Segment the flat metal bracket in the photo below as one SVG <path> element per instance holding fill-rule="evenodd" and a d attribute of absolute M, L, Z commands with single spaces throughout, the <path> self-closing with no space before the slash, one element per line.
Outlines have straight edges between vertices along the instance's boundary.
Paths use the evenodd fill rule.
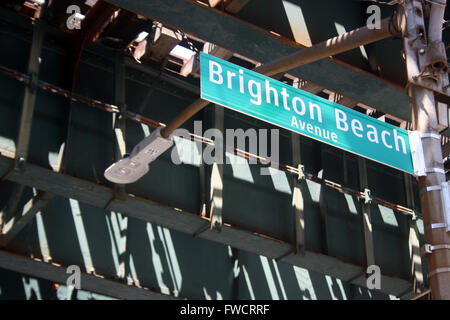
<path fill-rule="evenodd" d="M 426 168 L 425 159 L 422 142 L 422 139 L 430 138 L 435 139 L 440 141 L 441 138 L 439 134 L 431 133 L 422 133 L 418 131 L 408 131 L 411 151 L 412 158 L 414 170 L 414 174 L 417 176 L 425 176 L 429 173 L 438 173 L 445 174 L 444 169 L 440 168 Z"/>
<path fill-rule="evenodd" d="M 413 162 L 414 174 L 417 176 L 426 176 L 425 167 L 425 160 L 422 143 L 421 138 L 421 133 L 418 131 L 408 131 L 411 151 L 412 161 Z"/>
<path fill-rule="evenodd" d="M 370 189 L 366 188 L 365 188 L 363 192 L 363 194 L 362 199 L 364 200 L 364 204 L 370 204 L 372 202 L 371 191 Z"/>
<path fill-rule="evenodd" d="M 445 170 L 441 168 L 425 168 L 425 173 L 440 173 L 445 175 Z"/>
<path fill-rule="evenodd" d="M 428 231 L 434 229 L 447 228 L 447 223 L 436 223 L 429 225 L 425 226 L 425 231 Z"/>
<path fill-rule="evenodd" d="M 421 133 L 419 132 L 421 140 L 422 139 L 427 138 L 431 138 L 435 139 L 439 141 L 441 140 L 441 136 L 439 134 L 431 133 Z"/>
<path fill-rule="evenodd" d="M 410 216 L 412 221 L 416 221 L 420 218 L 419 217 L 413 209 L 411 212 L 411 215 Z"/>
<path fill-rule="evenodd" d="M 445 189 L 445 185 L 448 185 L 449 182 L 445 182 L 440 185 L 430 186 L 429 186 L 420 190 L 419 195 L 421 195 L 426 192 L 435 191 L 441 191 L 444 187 Z"/>
<path fill-rule="evenodd" d="M 441 273 L 443 273 L 450 272 L 450 267 L 444 267 L 442 268 L 438 268 L 430 272 L 429 271 L 428 277 L 429 279 L 435 275 Z"/>
<path fill-rule="evenodd" d="M 442 204 L 445 215 L 444 217 L 445 221 L 444 223 L 437 223 L 427 226 L 426 230 L 430 229 L 441 228 L 447 228 L 446 232 L 450 232 L 450 191 L 449 182 L 444 182 L 439 185 L 429 186 L 420 190 L 419 195 L 421 195 L 427 192 L 440 191 L 441 193 Z M 426 169 L 426 172 L 429 172 L 429 169 Z"/>
<path fill-rule="evenodd" d="M 421 255 L 424 256 L 427 254 L 431 254 L 432 252 L 436 250 L 440 250 L 445 249 L 450 250 L 450 244 L 442 244 L 438 245 L 424 244 L 421 248 Z"/>
<path fill-rule="evenodd" d="M 441 185 L 438 185 L 434 186 L 429 186 L 420 190 L 419 195 L 423 195 L 421 194 L 432 191 L 440 191 L 442 189 Z"/>

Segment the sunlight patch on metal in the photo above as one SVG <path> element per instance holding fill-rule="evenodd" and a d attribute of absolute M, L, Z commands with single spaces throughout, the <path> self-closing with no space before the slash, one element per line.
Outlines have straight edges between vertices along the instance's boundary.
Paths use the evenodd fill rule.
<path fill-rule="evenodd" d="M 334 279 L 328 276 L 325 277 L 328 287 L 329 291 L 333 300 L 346 300 L 347 298 L 346 294 L 343 287 L 342 281 L 339 279 Z M 339 289 L 339 290 L 341 297 L 337 297 L 335 293 L 336 291 L 337 293 L 337 289 Z M 335 288 L 336 286 L 339 288 Z"/>
<path fill-rule="evenodd" d="M 44 262 L 48 262 L 52 259 L 51 258 L 48 242 L 44 223 L 42 217 L 42 212 L 38 212 L 36 216 L 37 231 L 38 235 L 38 240 L 40 249 Z"/>
<path fill-rule="evenodd" d="M 233 176 L 233 178 L 237 179 L 251 183 L 255 183 L 254 182 L 253 176 L 250 169 L 250 166 L 247 160 L 241 157 L 239 157 L 231 153 L 226 152 L 226 156 L 227 160 L 231 163 L 231 167 Z"/>
<path fill-rule="evenodd" d="M 120 276 L 120 265 L 119 261 L 120 247 L 120 234 L 118 238 L 112 223 L 111 218 L 106 215 L 105 218 L 108 230 L 110 240 L 111 244 L 111 251 L 115 269 L 116 271 L 116 275 Z"/>
<path fill-rule="evenodd" d="M 170 274 L 172 279 L 174 289 L 173 294 L 174 296 L 178 296 L 180 292 L 182 283 L 182 276 L 177 257 L 172 240 L 170 232 L 167 228 L 162 228 L 159 226 L 157 226 L 158 235 L 163 245 L 165 255 L 169 269 Z"/>
<path fill-rule="evenodd" d="M 383 207 L 385 206 L 378 205 L 378 206 L 383 222 L 388 225 L 395 227 L 399 227 L 399 225 L 397 219 L 393 210 L 389 208 Z"/>
<path fill-rule="evenodd" d="M 345 33 L 347 32 L 344 26 L 343 25 L 336 22 L 335 21 L 335 25 L 338 35 L 346 34 Z M 365 60 L 368 60 L 368 56 L 364 46 L 361 46 L 359 47 L 361 54 Z"/>
<path fill-rule="evenodd" d="M 188 136 L 188 139 L 184 139 L 174 135 L 173 139 L 174 143 L 174 147 L 170 150 L 172 159 L 176 160 L 176 164 L 187 164 L 195 166 L 200 167 L 202 160 L 202 150 L 199 150 L 197 142 L 191 141 Z"/>
<path fill-rule="evenodd" d="M 152 257 L 152 261 L 156 278 L 157 278 L 157 282 L 160 289 L 161 293 L 166 294 L 170 294 L 170 290 L 168 286 L 165 284 L 162 276 L 164 272 L 164 271 L 160 255 L 157 251 L 155 247 L 155 242 L 156 240 L 152 224 L 148 223 L 147 224 L 147 233 L 148 233 L 151 250 Z"/>
<path fill-rule="evenodd" d="M 34 300 L 34 299 L 38 300 L 42 300 L 42 298 L 41 294 L 38 280 L 30 277 L 22 276 L 22 280 L 24 288 L 26 299 L 27 300 Z"/>
<path fill-rule="evenodd" d="M 277 262 L 274 260 L 272 260 L 272 262 L 275 273 L 279 286 L 280 286 L 281 294 L 283 298 L 283 300 L 287 300 L 288 299 L 286 293 L 284 285 L 281 277 L 280 272 L 278 268 Z"/>
<path fill-rule="evenodd" d="M 133 284 L 139 287 L 140 286 L 140 282 L 138 278 L 134 261 L 133 256 L 131 253 L 129 256 L 129 262 L 130 274 L 128 277 L 127 281 L 129 285 L 135 283 Z"/>
<path fill-rule="evenodd" d="M 311 46 L 312 43 L 307 26 L 301 7 L 291 2 L 283 0 L 282 2 L 291 28 L 292 33 L 296 42 L 307 47 Z"/>
<path fill-rule="evenodd" d="M 318 183 L 308 180 L 307 179 L 306 183 L 310 194 L 312 199 L 312 201 L 319 203 L 320 201 L 320 197 L 322 186 Z M 323 173 L 323 170 L 320 170 L 318 177 L 321 178 Z"/>
<path fill-rule="evenodd" d="M 317 300 L 317 299 L 314 288 L 311 281 L 310 274 L 306 269 L 295 266 L 293 266 L 294 272 L 300 291 L 304 293 L 302 298 L 305 300 Z"/>
<path fill-rule="evenodd" d="M 85 270 L 89 273 L 95 272 L 94 266 L 92 260 L 87 237 L 82 216 L 82 214 L 78 200 L 69 199 L 70 206 L 78 239 L 78 243 L 79 243 L 84 263 Z"/>
<path fill-rule="evenodd" d="M 270 167 L 268 169 L 271 174 L 270 176 L 272 180 L 274 187 L 274 189 L 282 193 L 292 195 L 292 191 L 287 177 L 286 173 L 280 170 Z"/>
<path fill-rule="evenodd" d="M 350 213 L 357 215 L 358 213 L 353 196 L 346 194 L 344 196 L 346 200 L 348 207 Z"/>
<path fill-rule="evenodd" d="M 273 300 L 280 300 L 273 275 L 267 258 L 263 256 L 260 256 L 260 259 L 261 263 L 265 276 L 270 293 Z"/>
<path fill-rule="evenodd" d="M 251 300 L 255 300 L 255 296 L 249 275 L 247 270 L 243 264 L 242 268 L 244 276 L 248 291 L 249 291 L 250 296 Z"/>

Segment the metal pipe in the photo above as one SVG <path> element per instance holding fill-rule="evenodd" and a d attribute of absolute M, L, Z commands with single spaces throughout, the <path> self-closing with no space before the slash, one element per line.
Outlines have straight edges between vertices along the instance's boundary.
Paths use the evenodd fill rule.
<path fill-rule="evenodd" d="M 339 36 L 332 38 L 312 46 L 290 55 L 253 69 L 257 72 L 269 76 L 284 72 L 303 65 L 359 47 L 377 41 L 388 38 L 393 35 L 394 32 L 399 30 L 398 25 L 397 16 L 393 16 L 382 20 L 380 29 L 370 29 L 366 27 L 362 27 L 348 32 Z M 166 138 L 177 128 L 210 103 L 202 99 L 198 99 L 184 110 L 164 128 L 161 131 L 161 135 Z M 394 34 L 399 36 L 399 32 Z"/>
<path fill-rule="evenodd" d="M 370 29 L 366 27 L 362 27 L 348 32 L 339 36 L 329 39 L 320 43 L 304 49 L 285 57 L 279 59 L 267 64 L 262 65 L 254 70 L 255 71 L 269 76 L 290 70 L 309 63 L 357 48 L 364 45 L 388 38 L 392 36 L 392 32 L 396 28 L 392 24 L 395 20 L 392 18 L 386 18 L 381 21 L 381 29 Z"/>
<path fill-rule="evenodd" d="M 208 105 L 210 102 L 202 99 L 198 99 L 190 105 L 179 114 L 165 127 L 161 130 L 161 134 L 164 138 L 168 138 L 175 129 L 176 129 L 198 112 Z"/>

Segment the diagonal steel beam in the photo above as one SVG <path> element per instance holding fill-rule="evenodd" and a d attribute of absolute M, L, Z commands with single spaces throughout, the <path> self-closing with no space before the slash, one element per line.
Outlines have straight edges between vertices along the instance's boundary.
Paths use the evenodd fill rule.
<path fill-rule="evenodd" d="M 55 195 L 50 193 L 44 192 L 39 192 L 36 196 L 29 200 L 27 204 L 23 208 L 22 213 L 15 218 L 11 219 L 2 229 L 2 233 L 0 236 L 0 247 L 6 247 L 23 229 L 29 222 L 31 222 L 37 213 L 43 210 L 48 206 Z M 23 189 L 23 185 L 21 185 Z"/>
<path fill-rule="evenodd" d="M 23 185 L 19 184 L 14 184 L 12 188 L 12 191 L 7 203 L 4 208 L 4 209 L 0 211 L 0 228 L 4 228 L 3 227 L 7 222 L 13 218 L 16 212 L 17 207 L 21 199 L 23 193 L 24 187 Z"/>

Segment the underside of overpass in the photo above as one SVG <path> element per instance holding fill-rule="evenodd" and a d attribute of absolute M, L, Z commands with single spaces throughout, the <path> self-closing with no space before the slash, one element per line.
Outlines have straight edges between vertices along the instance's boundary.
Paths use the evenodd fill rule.
<path fill-rule="evenodd" d="M 409 299 L 428 291 L 427 262 L 419 253 L 425 239 L 417 182 L 414 176 L 280 128 L 280 167 L 265 177 L 259 174 L 264 164 L 249 165 L 249 155 L 235 149 L 224 156 L 241 160 L 224 166 L 218 175 L 214 166 L 201 162 L 197 141 L 205 148 L 210 142 L 192 134 L 190 139 L 176 138 L 173 148 L 151 163 L 149 172 L 137 182 L 124 186 L 111 183 L 102 175 L 106 168 L 159 126 L 166 124 L 200 96 L 198 55 L 202 51 L 250 69 L 365 25 L 369 1 L 296 0 L 276 1 L 246 0 L 203 1 L 170 0 L 89 0 L 7 0 L 0 5 L 0 227 L 0 298 L 160 299 Z M 272 76 L 278 80 L 407 130 L 411 121 L 406 72 L 401 39 L 390 38 Z M 211 103 L 182 126 L 194 134 L 194 121 L 202 121 L 203 131 L 210 128 L 275 129 L 272 125 Z M 68 266 L 77 265 L 82 270 L 81 289 L 74 292 L 66 284 Z M 381 268 L 381 289 L 367 289 L 367 267 L 373 263 Z M 442 128 L 443 157 L 449 156 L 448 129 Z M 393 14 L 394 7 L 379 3 L 383 18 Z M 437 95 L 448 116 L 446 97 Z M 221 205 L 219 210 L 213 205 L 219 196 Z M 173 164 L 173 154 L 182 162 Z M 444 42 L 448 44 L 448 33 L 444 33 Z"/>

